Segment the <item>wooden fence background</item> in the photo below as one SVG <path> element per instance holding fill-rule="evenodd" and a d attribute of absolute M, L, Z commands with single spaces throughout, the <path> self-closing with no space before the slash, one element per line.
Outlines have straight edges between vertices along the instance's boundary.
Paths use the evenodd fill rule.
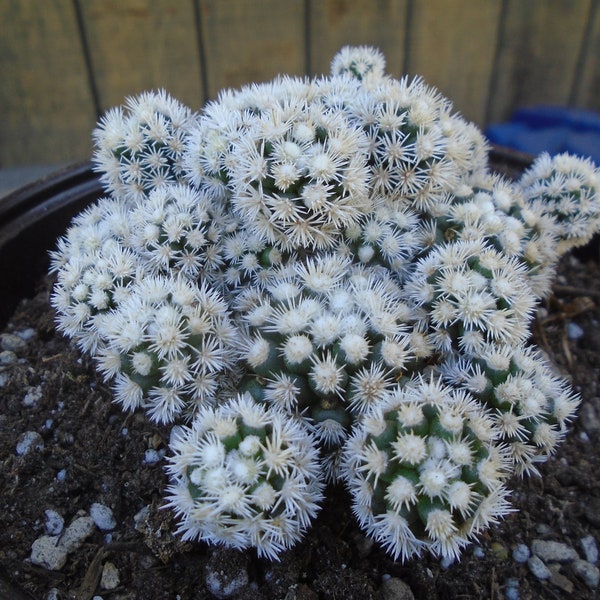
<path fill-rule="evenodd" d="M 281 72 L 298 75 L 327 73 L 332 55 L 345 44 L 371 44 L 380 47 L 387 57 L 388 72 L 394 76 L 419 74 L 453 100 L 456 109 L 481 126 L 507 119 L 515 107 L 543 104 L 566 105 L 600 110 L 600 0 L 0 0 L 0 166 L 41 164 L 86 160 L 91 152 L 90 134 L 100 113 L 141 91 L 161 87 L 195 109 L 223 88 L 269 79 Z"/>

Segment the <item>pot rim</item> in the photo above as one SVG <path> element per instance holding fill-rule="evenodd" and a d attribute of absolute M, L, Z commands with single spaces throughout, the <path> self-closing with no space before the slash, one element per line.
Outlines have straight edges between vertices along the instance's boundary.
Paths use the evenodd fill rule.
<path fill-rule="evenodd" d="M 55 247 L 57 238 L 65 232 L 72 218 L 86 206 L 102 196 L 103 190 L 97 174 L 93 171 L 91 161 L 69 166 L 44 176 L 14 191 L 0 200 L 0 278 L 2 282 L 2 294 L 0 298 L 0 329 L 4 326 L 21 298 L 31 296 L 40 277 L 47 271 L 49 263 L 49 251 Z"/>

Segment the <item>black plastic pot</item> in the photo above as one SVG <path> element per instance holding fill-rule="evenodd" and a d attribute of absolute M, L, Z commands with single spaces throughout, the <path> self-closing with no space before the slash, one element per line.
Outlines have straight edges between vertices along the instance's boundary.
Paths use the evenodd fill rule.
<path fill-rule="evenodd" d="M 4 326 L 21 298 L 32 295 L 36 282 L 48 270 L 49 258 L 48 252 L 55 247 L 57 238 L 66 230 L 73 216 L 103 194 L 97 175 L 93 172 L 90 162 L 70 167 L 40 179 L 14 192 L 0 201 L 0 279 L 1 283 L 0 328 Z"/>
<path fill-rule="evenodd" d="M 20 299 L 32 295 L 37 281 L 48 270 L 49 258 L 48 252 L 55 247 L 57 238 L 65 232 L 73 216 L 86 206 L 100 197 L 103 193 L 97 174 L 93 172 L 91 163 L 83 163 L 44 177 L 0 200 L 0 279 L 1 283 L 0 310 L 0 329 L 4 326 Z M 531 162 L 530 156 L 495 146 L 490 155 L 490 161 L 493 168 L 509 176 L 518 176 Z"/>

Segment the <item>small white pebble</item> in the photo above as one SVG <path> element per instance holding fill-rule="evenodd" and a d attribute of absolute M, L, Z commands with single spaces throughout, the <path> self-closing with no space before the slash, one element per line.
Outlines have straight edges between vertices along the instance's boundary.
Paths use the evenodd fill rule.
<path fill-rule="evenodd" d="M 46 509 L 44 515 L 45 513 L 45 518 L 44 527 L 47 534 L 55 536 L 60 534 L 62 532 L 64 525 L 64 520 L 62 516 L 57 512 L 51 509 Z"/>
<path fill-rule="evenodd" d="M 482 547 L 480 546 L 474 546 L 473 549 L 473 554 L 476 558 L 481 559 L 485 558 L 485 553 Z"/>
<path fill-rule="evenodd" d="M 584 553 L 586 560 L 591 563 L 596 563 L 599 558 L 599 552 L 597 543 L 595 538 L 591 535 L 587 535 L 580 540 L 580 545 Z"/>
<path fill-rule="evenodd" d="M 32 407 L 36 406 L 39 402 L 43 395 L 42 391 L 41 386 L 33 386 L 28 388 L 26 393 L 22 400 L 22 404 L 26 407 Z"/>
<path fill-rule="evenodd" d="M 514 560 L 518 563 L 526 563 L 530 556 L 530 551 L 527 545 L 523 544 L 518 544 L 513 550 L 512 555 Z"/>
<path fill-rule="evenodd" d="M 455 561 L 454 557 L 446 556 L 440 560 L 440 567 L 445 570 L 449 568 Z"/>
<path fill-rule="evenodd" d="M 50 588 L 44 600 L 60 600 L 59 592 L 57 588 Z"/>
<path fill-rule="evenodd" d="M 600 570 L 596 566 L 585 560 L 578 559 L 573 564 L 573 569 L 576 574 L 581 577 L 588 587 L 595 589 L 600 582 Z"/>
<path fill-rule="evenodd" d="M 0 365 L 9 365 L 13 364 L 17 362 L 17 355 L 13 351 L 9 350 L 4 350 L 0 352 Z"/>
<path fill-rule="evenodd" d="M 43 439 L 39 433 L 32 431 L 27 431 L 20 435 L 17 441 L 16 450 L 17 455 L 22 456 L 34 450 L 41 451 L 44 447 Z"/>
<path fill-rule="evenodd" d="M 102 589 L 107 590 L 113 590 L 119 586 L 120 580 L 119 572 L 116 566 L 111 562 L 109 561 L 104 564 L 101 576 L 100 585 Z"/>
<path fill-rule="evenodd" d="M 63 481 L 66 479 L 66 469 L 62 469 L 57 472 L 56 477 L 57 480 L 62 482 Z"/>
<path fill-rule="evenodd" d="M 9 333 L 2 333 L 0 336 L 0 347 L 2 350 L 11 351 L 17 354 L 17 355 L 23 352 L 27 349 L 27 343 L 16 335 Z"/>
<path fill-rule="evenodd" d="M 505 600 L 519 600 L 520 595 L 519 594 L 519 583 L 518 579 L 511 578 L 507 580 L 504 592 L 504 596 Z"/>
<path fill-rule="evenodd" d="M 26 328 L 26 329 L 19 331 L 15 332 L 18 337 L 24 341 L 28 341 L 36 337 L 37 335 L 37 331 L 33 328 Z"/>
<path fill-rule="evenodd" d="M 93 503 L 90 508 L 90 515 L 97 527 L 103 531 L 108 531 L 112 530 L 117 526 L 112 511 L 109 507 L 99 503 Z"/>
<path fill-rule="evenodd" d="M 537 578 L 541 580 L 549 579 L 552 575 L 551 571 L 548 568 L 545 564 L 539 557 L 534 555 L 529 558 L 527 562 L 529 568 L 532 574 Z"/>
<path fill-rule="evenodd" d="M 35 540 L 32 545 L 30 559 L 33 564 L 40 566 L 48 570 L 59 571 L 66 563 L 68 550 L 58 543 L 59 539 L 57 536 L 53 536 L 43 535 Z"/>
<path fill-rule="evenodd" d="M 567 335 L 569 339 L 573 340 L 577 340 L 583 337 L 585 333 L 584 329 L 576 323 L 570 322 L 567 327 Z"/>
<path fill-rule="evenodd" d="M 145 452 L 143 462 L 145 464 L 154 464 L 160 461 L 161 457 L 159 452 L 157 450 L 153 449 L 147 449 Z"/>
<path fill-rule="evenodd" d="M 534 539 L 531 545 L 531 549 L 534 554 L 546 562 L 568 563 L 578 559 L 578 555 L 575 549 L 565 543 L 548 540 Z"/>
<path fill-rule="evenodd" d="M 67 552 L 71 552 L 79 548 L 86 538 L 92 534 L 94 530 L 94 522 L 91 517 L 79 517 L 72 522 L 65 530 L 62 536 L 61 535 L 59 545 L 64 548 Z"/>
<path fill-rule="evenodd" d="M 248 584 L 248 574 L 244 568 L 234 574 L 230 573 L 218 572 L 211 570 L 206 574 L 205 580 L 205 584 L 211 594 L 219 598 L 230 598 L 235 597 L 241 593 Z"/>

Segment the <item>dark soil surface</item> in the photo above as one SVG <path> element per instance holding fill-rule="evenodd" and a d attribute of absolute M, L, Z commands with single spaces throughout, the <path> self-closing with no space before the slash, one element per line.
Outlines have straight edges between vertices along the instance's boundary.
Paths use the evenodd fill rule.
<path fill-rule="evenodd" d="M 443 566 L 429 557 L 403 564 L 392 561 L 379 547 L 366 539 L 352 518 L 347 496 L 342 489 L 330 489 L 320 515 L 303 542 L 274 563 L 258 559 L 253 552 L 240 552 L 181 542 L 173 535 L 174 523 L 170 511 L 161 510 L 162 492 L 167 482 L 163 461 L 149 463 L 147 451 L 167 452 L 168 431 L 152 425 L 141 415 L 124 414 L 111 401 L 110 391 L 96 374 L 93 365 L 54 330 L 53 315 L 48 305 L 48 282 L 41 282 L 38 295 L 22 302 L 5 331 L 22 334 L 32 328 L 36 335 L 17 351 L 17 359 L 0 362 L 0 594 L 12 599 L 92 599 L 187 600 L 220 597 L 291 600 L 392 598 L 390 580 L 403 579 L 417 599 L 504 598 L 511 579 L 519 582 L 519 599 L 557 598 L 594 599 L 595 592 L 573 570 L 572 564 L 557 565 L 551 580 L 539 580 L 526 565 L 514 560 L 512 550 L 521 543 L 530 546 L 534 539 L 552 540 L 573 547 L 583 557 L 579 540 L 590 535 L 600 544 L 600 279 L 597 244 L 562 262 L 554 296 L 543 304 L 534 327 L 534 342 L 547 352 L 558 369 L 569 376 L 584 402 L 568 436 L 552 459 L 540 467 L 543 477 L 512 481 L 514 513 L 483 535 L 478 544 L 466 549 L 460 562 Z M 65 527 L 77 517 L 89 513 L 92 503 L 100 503 L 111 508 L 117 525 L 108 533 L 96 528 L 60 570 L 52 571 L 30 563 L 32 543 L 44 533 L 45 510 L 52 509 L 64 517 Z M 19 456 L 15 449 L 24 432 L 38 432 L 44 446 Z M 115 565 L 119 575 L 119 585 L 109 590 L 100 587 L 100 574 L 107 561 Z M 572 334 L 573 323 L 581 328 L 578 339 Z M 240 583 L 237 593 L 224 595 Z"/>

